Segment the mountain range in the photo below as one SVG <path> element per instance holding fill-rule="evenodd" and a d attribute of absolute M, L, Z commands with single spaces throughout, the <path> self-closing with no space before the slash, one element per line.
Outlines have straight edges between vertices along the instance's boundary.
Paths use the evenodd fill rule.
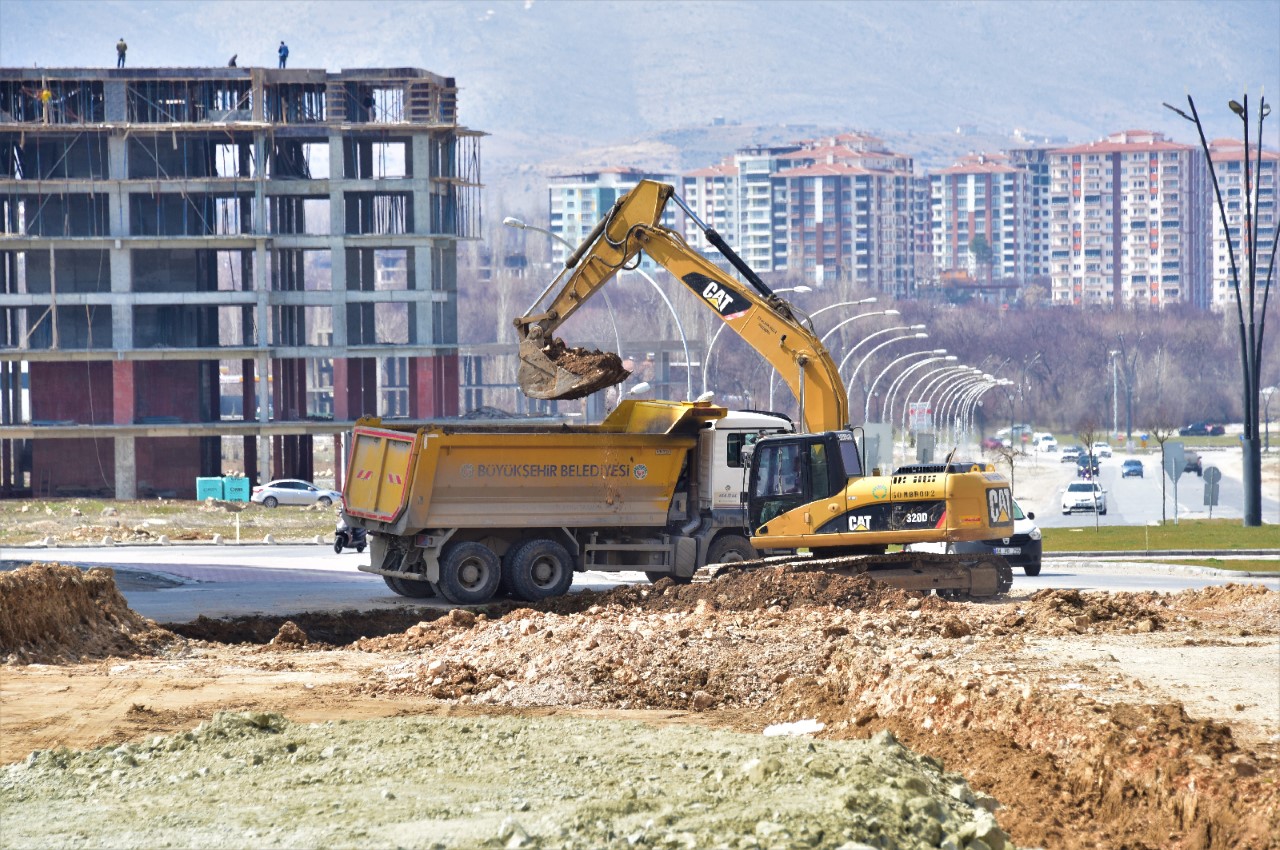
<path fill-rule="evenodd" d="M 0 0 L 0 65 L 103 68 L 114 64 L 116 38 L 127 39 L 129 66 L 222 66 L 235 53 L 240 65 L 275 66 L 278 41 L 289 43 L 291 68 L 421 67 L 458 80 L 460 122 L 489 134 L 483 144 L 484 182 L 514 211 L 545 206 L 544 178 L 551 173 L 625 164 L 673 172 L 715 163 L 742 145 L 783 142 L 850 130 L 873 132 L 926 168 L 945 166 L 959 153 L 1002 148 L 1023 139 L 1082 142 L 1128 128 L 1159 129 L 1177 141 L 1195 143 L 1195 130 L 1160 104 L 1185 105 L 1187 92 L 1195 97 L 1210 137 L 1242 132 L 1226 101 L 1260 89 L 1280 93 L 1280 3 L 1275 0 L 1175 0 L 1123 2 L 880 0 L 395 0 L 386 3 L 338 0 Z M 1271 119 L 1265 142 L 1275 148 L 1280 122 Z"/>

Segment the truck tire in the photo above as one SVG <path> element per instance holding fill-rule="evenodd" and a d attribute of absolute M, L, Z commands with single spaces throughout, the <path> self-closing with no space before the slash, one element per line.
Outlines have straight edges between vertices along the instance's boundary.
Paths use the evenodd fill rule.
<path fill-rule="evenodd" d="M 401 596 L 412 598 L 430 598 L 436 596 L 435 590 L 430 582 L 383 575 L 384 582 L 392 591 Z"/>
<path fill-rule="evenodd" d="M 728 534 L 716 539 L 708 549 L 707 564 L 734 563 L 758 558 L 758 554 L 747 538 L 740 535 Z"/>
<path fill-rule="evenodd" d="M 532 539 L 520 544 L 508 562 L 509 572 L 504 569 L 504 578 L 513 596 L 524 601 L 533 602 L 565 594 L 573 582 L 573 561 L 564 546 L 550 539 Z"/>
<path fill-rule="evenodd" d="M 481 543 L 470 541 L 451 543 L 443 552 L 440 559 L 440 577 L 436 588 L 448 602 L 461 605 L 476 605 L 485 603 L 493 597 L 498 587 L 501 569 L 499 558 L 490 548 Z"/>

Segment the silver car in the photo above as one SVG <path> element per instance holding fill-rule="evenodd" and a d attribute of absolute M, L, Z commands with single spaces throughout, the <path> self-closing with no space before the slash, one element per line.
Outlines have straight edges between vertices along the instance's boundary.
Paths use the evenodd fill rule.
<path fill-rule="evenodd" d="M 318 503 L 325 506 L 341 503 L 341 493 L 333 490 L 321 488 L 310 482 L 296 479 L 281 479 L 271 481 L 264 485 L 253 488 L 250 500 L 272 509 L 280 505 L 297 505 L 308 506 Z"/>

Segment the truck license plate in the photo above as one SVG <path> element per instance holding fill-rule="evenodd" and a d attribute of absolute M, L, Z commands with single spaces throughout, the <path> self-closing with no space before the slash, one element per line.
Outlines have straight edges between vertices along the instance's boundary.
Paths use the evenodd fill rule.
<path fill-rule="evenodd" d="M 1020 547 L 995 547 L 993 551 L 998 555 L 1015 555 L 1020 554 Z"/>

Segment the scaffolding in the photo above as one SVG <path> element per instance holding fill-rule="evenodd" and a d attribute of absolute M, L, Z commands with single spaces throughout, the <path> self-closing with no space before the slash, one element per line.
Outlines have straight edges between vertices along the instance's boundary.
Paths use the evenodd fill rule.
<path fill-rule="evenodd" d="M 230 68 L 164 69 L 0 69 L 0 496 L 110 489 L 118 498 L 153 490 L 184 493 L 197 475 L 217 474 L 213 443 L 229 433 L 243 438 L 248 475 L 312 477 L 308 450 L 313 434 L 341 432 L 359 415 L 447 416 L 457 413 L 456 256 L 458 241 L 477 238 L 480 230 L 480 132 L 457 125 L 456 81 L 419 69 L 287 70 Z M 178 472 L 156 468 L 160 456 Z M 183 439 L 192 450 L 172 450 Z"/>

